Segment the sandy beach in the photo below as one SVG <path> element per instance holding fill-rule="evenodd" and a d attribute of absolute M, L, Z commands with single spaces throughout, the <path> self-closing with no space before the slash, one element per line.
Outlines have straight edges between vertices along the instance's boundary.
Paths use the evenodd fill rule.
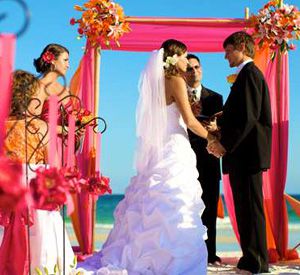
<path fill-rule="evenodd" d="M 222 220 L 218 220 L 218 227 L 217 244 L 218 254 L 222 259 L 222 265 L 220 266 L 208 265 L 208 274 L 239 274 L 236 268 L 237 262 L 241 255 L 240 249 L 232 230 L 231 226 L 226 221 Z M 269 269 L 270 273 L 264 273 L 267 274 L 282 274 L 286 275 L 291 274 L 300 274 L 300 259 L 292 261 L 285 261 L 279 262 L 275 264 L 271 264 Z M 95 249 L 98 250 L 102 247 L 101 246 L 106 239 L 110 229 L 112 228 L 112 225 L 101 225 L 96 225 L 95 244 Z M 293 242 L 300 237 L 300 230 L 297 226 L 293 226 L 289 229 L 290 233 L 290 243 L 294 244 Z M 75 236 L 69 225 L 68 230 L 70 233 L 71 242 L 75 242 L 76 240 Z M 300 255 L 300 248 L 297 253 Z"/>
<path fill-rule="evenodd" d="M 222 262 L 223 262 L 221 266 L 217 266 L 209 265 L 208 268 L 208 274 L 241 274 L 236 270 L 236 265 L 238 260 L 241 255 L 241 251 L 232 251 L 230 252 L 219 252 L 218 255 L 222 258 Z M 279 262 L 275 264 L 270 264 L 269 273 L 259 273 L 262 274 L 300 274 L 300 259 L 292 261 L 289 261 Z M 297 252 L 300 253 L 300 251 Z"/>
<path fill-rule="evenodd" d="M 241 255 L 240 249 L 238 244 L 233 233 L 231 226 L 226 221 L 222 220 L 218 220 L 218 224 L 217 245 L 218 254 L 222 260 L 222 265 L 220 266 L 208 265 L 208 274 L 239 274 L 236 268 L 237 261 Z M 270 273 L 264 273 L 267 274 L 282 274 L 286 275 L 291 274 L 300 274 L 300 259 L 292 261 L 284 261 L 273 264 L 270 265 Z M 99 250 L 105 241 L 112 226 L 110 225 L 96 224 L 95 243 L 95 251 Z M 290 235 L 289 237 L 291 246 L 296 245 L 296 241 L 300 242 L 300 227 L 296 226 L 293 226 L 289 229 Z M 78 245 L 76 239 L 73 229 L 71 224 L 67 223 L 67 229 L 72 245 Z M 2 239 L 3 229 L 4 228 L 0 227 L 0 243 Z M 300 256 L 300 249 L 298 249 L 298 253 Z"/>

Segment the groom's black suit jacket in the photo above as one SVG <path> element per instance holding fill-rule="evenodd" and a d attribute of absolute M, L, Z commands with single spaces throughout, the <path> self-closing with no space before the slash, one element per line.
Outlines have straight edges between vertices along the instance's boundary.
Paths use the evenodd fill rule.
<path fill-rule="evenodd" d="M 270 167 L 271 147 L 272 124 L 269 93 L 267 85 L 261 72 L 251 61 L 244 66 L 238 75 L 236 80 L 232 86 L 231 91 L 223 109 L 223 116 L 217 121 L 221 127 L 221 143 L 225 148 L 227 152 L 222 161 L 223 167 L 223 173 L 227 173 L 231 166 L 243 168 L 251 172 L 263 171 Z"/>

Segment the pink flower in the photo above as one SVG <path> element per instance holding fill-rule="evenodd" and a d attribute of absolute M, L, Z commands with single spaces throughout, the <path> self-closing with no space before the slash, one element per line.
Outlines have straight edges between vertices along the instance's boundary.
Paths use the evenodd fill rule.
<path fill-rule="evenodd" d="M 96 124 L 95 118 L 89 110 L 85 109 L 81 109 L 76 113 L 74 114 L 78 117 L 76 117 L 76 126 L 87 126 L 85 125 L 95 126 Z"/>
<path fill-rule="evenodd" d="M 296 45 L 294 44 L 290 44 L 289 47 L 290 50 L 295 50 L 296 49 Z"/>
<path fill-rule="evenodd" d="M 75 25 L 76 21 L 76 19 L 75 18 L 71 18 L 70 20 L 70 24 L 73 25 Z"/>
<path fill-rule="evenodd" d="M 89 193 L 97 196 L 107 193 L 111 194 L 112 192 L 112 191 L 109 184 L 110 183 L 110 179 L 101 175 L 100 177 L 99 172 L 96 172 L 95 176 L 89 177 L 83 185 L 83 189 Z"/>
<path fill-rule="evenodd" d="M 37 169 L 36 173 L 36 177 L 30 181 L 30 187 L 33 199 L 37 208 L 47 210 L 57 210 L 61 205 L 66 204 L 69 193 L 69 183 L 65 179 L 62 173 L 56 168 L 50 168 L 46 169 L 42 167 Z"/>
<path fill-rule="evenodd" d="M 274 43 L 269 46 L 271 50 L 276 50 L 278 48 L 278 44 Z"/>
<path fill-rule="evenodd" d="M 49 64 L 54 60 L 55 60 L 55 57 L 53 53 L 49 51 L 46 51 L 42 56 L 43 61 Z"/>
<path fill-rule="evenodd" d="M 80 35 L 82 35 L 84 32 L 82 28 L 78 28 L 78 30 L 77 30 Z"/>

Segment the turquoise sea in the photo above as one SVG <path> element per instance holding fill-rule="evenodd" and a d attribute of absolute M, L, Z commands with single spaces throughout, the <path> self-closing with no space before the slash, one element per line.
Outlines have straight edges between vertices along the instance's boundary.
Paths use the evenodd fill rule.
<path fill-rule="evenodd" d="M 113 212 L 118 203 L 124 198 L 124 195 L 106 195 L 99 197 L 99 198 L 97 202 L 97 223 L 104 224 L 113 224 L 114 219 L 113 216 Z M 289 204 L 288 205 L 288 209 L 289 223 L 299 223 L 300 225 L 300 219 L 291 208 Z M 291 194 L 291 196 L 298 200 L 300 200 L 300 194 L 296 195 Z M 225 207 L 225 214 L 227 217 L 227 212 Z M 224 197 L 223 200 L 224 202 Z"/>

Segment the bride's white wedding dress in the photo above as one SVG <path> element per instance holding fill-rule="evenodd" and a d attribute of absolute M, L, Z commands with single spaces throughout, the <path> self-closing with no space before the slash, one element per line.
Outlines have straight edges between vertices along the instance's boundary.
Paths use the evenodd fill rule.
<path fill-rule="evenodd" d="M 173 274 L 177 275 L 181 274 L 188 275 L 192 274 L 199 275 L 206 274 L 207 260 L 207 251 L 204 239 L 206 238 L 206 229 L 201 220 L 201 215 L 204 209 L 204 205 L 201 199 L 202 189 L 197 179 L 198 175 L 196 168 L 196 157 L 190 145 L 185 124 L 176 104 L 167 105 L 167 139 L 163 149 L 163 158 L 145 172 L 132 178 L 130 184 L 125 193 L 125 197 L 119 204 L 114 212 L 115 224 L 100 252 L 96 254 L 80 266 L 94 274 L 126 274 L 126 271 L 129 275 L 144 274 L 169 275 Z"/>

